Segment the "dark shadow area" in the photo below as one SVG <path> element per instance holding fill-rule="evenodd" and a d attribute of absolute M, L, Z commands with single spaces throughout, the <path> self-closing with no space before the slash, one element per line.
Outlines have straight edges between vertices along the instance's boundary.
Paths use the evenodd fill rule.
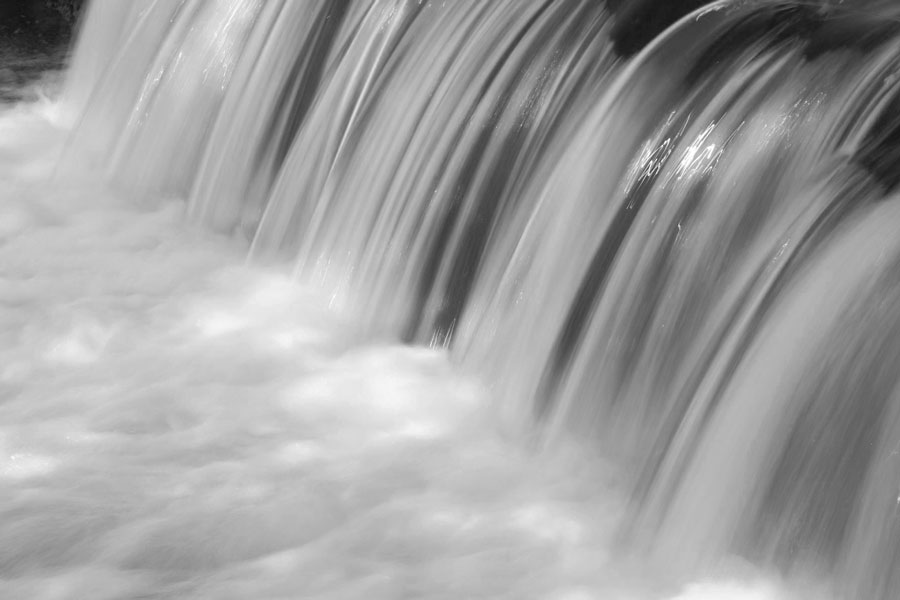
<path fill-rule="evenodd" d="M 48 71 L 59 69 L 63 66 L 77 20 L 86 0 L 1 0 L 0 5 L 0 102 L 14 101 L 20 98 L 21 89 Z"/>

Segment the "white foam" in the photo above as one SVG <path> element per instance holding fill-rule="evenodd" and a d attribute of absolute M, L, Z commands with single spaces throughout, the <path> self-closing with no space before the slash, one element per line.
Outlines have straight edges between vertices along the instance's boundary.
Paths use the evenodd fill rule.
<path fill-rule="evenodd" d="M 183 226 L 180 201 L 122 198 L 95 181 L 52 180 L 48 173 L 62 133 L 44 108 L 7 110 L 0 115 L 0 215 L 8 215 L 0 235 L 0 489 L 0 597 L 66 600 L 77 598 L 348 598 L 441 597 L 596 599 L 782 600 L 763 585 L 695 584 L 678 596 L 667 595 L 649 564 L 640 579 L 627 574 L 613 540 L 622 502 L 605 465 L 580 456 L 538 457 L 522 442 L 496 434 L 486 389 L 456 372 L 442 352 L 361 339 L 348 319 L 329 310 L 329 300 L 279 274 L 243 266 L 242 248 Z"/>

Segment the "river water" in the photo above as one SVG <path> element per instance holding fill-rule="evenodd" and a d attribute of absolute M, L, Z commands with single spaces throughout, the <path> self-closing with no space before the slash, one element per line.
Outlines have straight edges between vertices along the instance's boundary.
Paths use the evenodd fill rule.
<path fill-rule="evenodd" d="M 570 445 L 547 454 L 497 428 L 487 388 L 451 365 L 444 351 L 368 340 L 350 315 L 335 313 L 322 291 L 295 283 L 284 270 L 247 266 L 242 244 L 186 225 L 184 204 L 176 199 L 135 199 L 89 177 L 52 177 L 67 133 L 54 85 L 45 83 L 35 102 L 0 107 L 0 365 L 0 512 L 0 597 L 13 599 L 332 598 L 780 599 L 775 585 L 741 562 L 723 563 L 712 581 L 694 581 L 625 551 L 614 536 L 626 503 L 612 467 L 586 449 Z"/>
<path fill-rule="evenodd" d="M 158 0 L 144 5 L 98 0 L 91 3 L 68 71 L 5 90 L 0 108 L 0 599 L 531 598 L 553 600 L 888 600 L 895 590 L 900 389 L 893 365 L 900 354 L 900 249 L 892 151 L 900 35 L 863 22 L 787 1 L 719 2 L 686 18 L 631 59 L 612 43 L 623 27 L 600 2 L 337 0 Z"/>

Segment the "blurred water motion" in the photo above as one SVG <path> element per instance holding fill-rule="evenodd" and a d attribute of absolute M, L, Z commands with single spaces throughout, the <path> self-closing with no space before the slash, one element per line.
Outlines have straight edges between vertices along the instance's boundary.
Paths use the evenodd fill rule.
<path fill-rule="evenodd" d="M 93 0 L 85 16 L 64 82 L 0 113 L 0 598 L 287 598 L 808 599 L 893 600 L 900 591 L 900 386 L 900 205 L 897 201 L 900 13 L 886 2 L 694 1 L 486 0 L 160 0 L 144 3 Z"/>

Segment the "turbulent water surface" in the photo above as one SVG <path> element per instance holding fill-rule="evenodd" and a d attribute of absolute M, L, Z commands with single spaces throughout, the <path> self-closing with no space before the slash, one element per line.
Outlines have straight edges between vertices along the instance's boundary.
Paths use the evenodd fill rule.
<path fill-rule="evenodd" d="M 900 374 L 900 206 L 895 189 L 900 180 L 900 19 L 890 3 L 769 0 L 658 3 L 646 0 L 153 0 L 94 0 L 87 8 L 68 71 L 28 85 L 32 76 L 3 84 L 0 108 L 0 599 L 537 598 L 551 600 L 895 600 L 900 583 Z"/>
<path fill-rule="evenodd" d="M 0 374 L 0 498 L 0 598 L 82 598 L 671 598 L 684 582 L 663 567 L 626 557 L 612 538 L 624 504 L 609 467 L 574 448 L 539 457 L 522 442 L 500 434 L 492 424 L 488 392 L 456 372 L 441 351 L 366 342 L 349 319 L 336 316 L 326 296 L 293 283 L 284 273 L 244 266 L 240 245 L 186 227 L 183 202 L 161 199 L 134 200 L 88 178 L 50 179 L 64 134 L 54 100 L 1 109 L 0 124 L 2 367 Z M 775 598 L 773 585 L 737 564 L 724 570 L 747 584 L 698 584 L 684 598 L 744 597 Z"/>

